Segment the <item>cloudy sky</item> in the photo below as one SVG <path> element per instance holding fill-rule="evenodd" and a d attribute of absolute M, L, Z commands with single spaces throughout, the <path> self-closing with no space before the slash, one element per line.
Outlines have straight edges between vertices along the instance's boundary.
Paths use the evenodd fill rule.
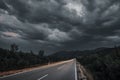
<path fill-rule="evenodd" d="M 9 48 L 10 44 L 15 43 L 19 45 L 21 50 L 27 51 L 34 50 L 32 51 L 37 52 L 41 49 L 45 50 L 47 54 L 61 50 L 80 50 L 91 49 L 99 47 L 106 47 L 112 46 L 115 44 L 120 44 L 120 0 L 0 0 L 0 47 L 5 48 Z"/>

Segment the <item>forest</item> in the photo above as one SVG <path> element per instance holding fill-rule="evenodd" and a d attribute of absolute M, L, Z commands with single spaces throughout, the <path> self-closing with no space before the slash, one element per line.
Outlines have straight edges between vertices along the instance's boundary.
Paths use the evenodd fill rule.
<path fill-rule="evenodd" d="M 36 66 L 40 65 L 47 64 L 48 60 L 47 59 L 44 55 L 44 51 L 42 50 L 39 51 L 38 54 L 33 53 L 32 51 L 28 52 L 25 52 L 19 51 L 19 46 L 15 44 L 11 44 L 10 49 L 10 50 L 0 48 L 0 71 L 2 72 L 3 71 L 7 71 L 11 70 L 20 69 L 28 67 Z"/>

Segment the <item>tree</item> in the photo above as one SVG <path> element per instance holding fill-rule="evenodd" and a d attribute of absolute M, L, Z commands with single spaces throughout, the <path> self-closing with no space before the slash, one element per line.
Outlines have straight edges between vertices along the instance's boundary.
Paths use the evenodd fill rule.
<path fill-rule="evenodd" d="M 31 49 L 30 53 L 32 56 L 34 54 L 32 50 Z"/>
<path fill-rule="evenodd" d="M 11 50 L 13 53 L 17 52 L 18 48 L 19 50 L 18 46 L 18 44 L 17 46 L 14 42 L 14 44 L 11 44 Z"/>
<path fill-rule="evenodd" d="M 116 46 L 114 47 L 115 51 L 116 57 L 120 57 L 119 50 L 120 49 Z"/>
<path fill-rule="evenodd" d="M 44 50 L 40 50 L 38 55 L 39 55 L 40 58 L 44 56 Z"/>

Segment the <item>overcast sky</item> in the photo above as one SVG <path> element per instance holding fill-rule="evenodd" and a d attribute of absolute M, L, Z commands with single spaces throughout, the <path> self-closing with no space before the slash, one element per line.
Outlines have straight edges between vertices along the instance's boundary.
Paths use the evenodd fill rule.
<path fill-rule="evenodd" d="M 108 47 L 112 46 L 116 44 L 119 45 L 120 43 L 120 0 L 0 0 L 0 47 L 3 48 L 9 48 L 10 44 L 14 43 L 18 44 L 21 50 L 27 51 L 34 50 L 32 51 L 37 52 L 41 49 L 45 50 L 47 54 L 58 51 L 63 50 L 80 50 L 91 49 L 99 47 Z"/>

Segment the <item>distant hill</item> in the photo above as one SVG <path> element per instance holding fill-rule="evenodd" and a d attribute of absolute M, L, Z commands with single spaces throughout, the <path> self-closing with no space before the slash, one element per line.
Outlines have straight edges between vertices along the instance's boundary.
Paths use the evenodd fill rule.
<path fill-rule="evenodd" d="M 93 50 L 89 50 L 79 51 L 80 50 L 74 51 L 60 51 L 53 54 L 49 56 L 51 60 L 59 61 L 60 60 L 64 60 L 68 59 L 75 58 L 85 55 L 98 54 L 104 55 L 112 53 L 115 49 L 113 46 L 113 48 L 101 47 L 102 48 L 97 48 Z M 120 47 L 116 47 L 119 49 L 120 49 Z"/>

